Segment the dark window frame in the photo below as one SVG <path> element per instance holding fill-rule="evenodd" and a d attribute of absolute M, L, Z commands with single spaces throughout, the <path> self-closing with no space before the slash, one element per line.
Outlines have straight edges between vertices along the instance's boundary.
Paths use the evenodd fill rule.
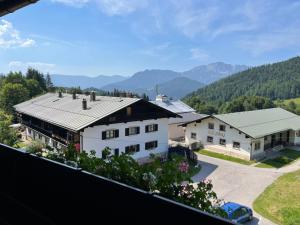
<path fill-rule="evenodd" d="M 213 143 L 213 137 L 211 136 L 207 136 L 207 142 L 209 143 Z"/>
<path fill-rule="evenodd" d="M 240 142 L 233 141 L 233 148 L 239 150 L 240 150 Z M 239 145 L 238 146 L 238 147 L 235 146 Z"/>
<path fill-rule="evenodd" d="M 140 144 L 136 144 L 134 145 L 126 146 L 125 149 L 125 154 L 134 154 L 140 151 Z"/>
<path fill-rule="evenodd" d="M 225 132 L 226 130 L 226 125 L 222 124 L 220 124 L 219 127 L 219 131 Z"/>
<path fill-rule="evenodd" d="M 150 141 L 145 143 L 145 150 L 152 150 L 157 148 L 158 146 L 158 141 L 156 140 L 154 141 Z"/>
<path fill-rule="evenodd" d="M 129 136 L 136 135 L 140 134 L 140 127 L 138 126 L 134 126 L 126 128 L 125 129 L 125 136 Z M 134 129 L 134 132 L 132 132 L 132 129 Z"/>
<path fill-rule="evenodd" d="M 107 140 L 117 138 L 119 137 L 119 130 L 117 129 L 108 129 L 110 130 L 106 130 L 102 132 L 102 140 Z"/>
<path fill-rule="evenodd" d="M 145 125 L 145 133 L 150 133 L 158 131 L 158 124 L 147 124 L 149 125 Z"/>
<path fill-rule="evenodd" d="M 226 146 L 226 139 L 224 139 L 220 138 L 219 140 L 219 144 L 223 146 Z"/>
<path fill-rule="evenodd" d="M 214 123 L 210 123 L 212 122 L 208 123 L 208 129 L 213 130 L 214 128 Z"/>
<path fill-rule="evenodd" d="M 191 139 L 192 139 L 196 140 L 197 138 L 197 133 L 193 132 L 191 132 L 191 137 L 190 135 Z"/>

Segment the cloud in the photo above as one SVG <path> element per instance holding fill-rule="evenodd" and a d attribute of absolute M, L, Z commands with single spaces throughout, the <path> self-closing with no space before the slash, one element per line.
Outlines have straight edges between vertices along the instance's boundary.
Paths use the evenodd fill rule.
<path fill-rule="evenodd" d="M 25 39 L 21 38 L 21 37 L 18 30 L 16 30 L 10 22 L 6 20 L 1 20 L 0 23 L 0 48 L 9 48 L 20 47 L 24 48 L 33 46 L 34 44 L 35 46 L 35 41 L 32 39 Z"/>
<path fill-rule="evenodd" d="M 78 7 L 79 8 L 85 6 L 88 2 L 89 4 L 90 0 L 52 0 L 52 2 L 62 3 L 63 4 L 74 7 Z"/>
<path fill-rule="evenodd" d="M 11 61 L 8 65 L 9 69 L 15 71 L 20 71 L 24 72 L 30 67 L 38 70 L 45 73 L 52 72 L 56 65 L 55 64 L 39 62 L 29 62 L 15 61 Z"/>
<path fill-rule="evenodd" d="M 145 8 L 148 4 L 148 0 L 129 0 L 131 1 L 125 0 L 94 0 L 103 12 L 107 14 L 112 16 L 115 15 L 124 15 L 132 13 L 136 11 L 137 10 Z"/>
<path fill-rule="evenodd" d="M 170 45 L 170 43 L 168 42 L 166 43 L 165 43 L 158 45 L 150 47 L 147 48 L 139 51 L 140 54 L 141 52 L 141 54 L 153 57 L 159 57 L 165 55 L 165 50 L 167 50 Z"/>
<path fill-rule="evenodd" d="M 199 48 L 191 48 L 190 51 L 191 55 L 190 59 L 200 61 L 207 61 L 209 59 L 209 55 L 203 50 Z"/>

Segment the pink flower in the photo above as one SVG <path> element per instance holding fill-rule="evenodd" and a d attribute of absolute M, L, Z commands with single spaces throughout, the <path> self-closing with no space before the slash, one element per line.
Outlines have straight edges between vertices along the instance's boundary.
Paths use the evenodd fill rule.
<path fill-rule="evenodd" d="M 185 162 L 181 162 L 179 165 L 179 170 L 184 173 L 187 173 L 189 169 L 189 164 Z"/>
<path fill-rule="evenodd" d="M 75 145 L 74 143 L 75 150 L 78 152 L 80 152 L 80 143 L 76 143 Z"/>

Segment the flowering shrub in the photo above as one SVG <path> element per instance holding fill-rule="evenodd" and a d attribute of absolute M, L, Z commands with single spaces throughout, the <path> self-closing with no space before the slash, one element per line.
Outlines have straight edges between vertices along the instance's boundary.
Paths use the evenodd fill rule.
<path fill-rule="evenodd" d="M 213 191 L 211 181 L 207 180 L 202 181 L 196 184 L 192 183 L 191 176 L 189 172 L 191 168 L 188 162 L 182 157 L 175 155 L 170 155 L 169 160 L 162 162 L 161 159 L 152 155 L 150 163 L 142 165 L 138 164 L 132 157 L 126 154 L 121 154 L 120 156 L 110 155 L 110 149 L 105 147 L 105 158 L 97 158 L 95 150 L 88 153 L 84 151 L 80 152 L 76 151 L 76 146 L 71 145 L 66 149 L 60 151 L 50 148 L 46 149 L 39 143 L 35 143 L 28 148 L 31 153 L 34 153 L 46 158 L 65 163 L 71 166 L 79 167 L 86 171 L 118 181 L 144 190 L 153 192 L 165 197 L 202 210 L 207 212 L 224 216 L 224 212 L 219 207 L 221 202 Z"/>

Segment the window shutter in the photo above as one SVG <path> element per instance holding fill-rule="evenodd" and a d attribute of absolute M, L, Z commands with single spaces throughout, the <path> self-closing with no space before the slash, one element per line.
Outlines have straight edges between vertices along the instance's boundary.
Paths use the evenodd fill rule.
<path fill-rule="evenodd" d="M 155 147 L 159 146 L 158 145 L 158 141 L 155 141 Z"/>
<path fill-rule="evenodd" d="M 125 128 L 125 136 L 129 136 L 129 128 Z"/>
<path fill-rule="evenodd" d="M 114 132 L 115 136 L 114 134 L 115 138 L 117 138 L 119 137 L 119 130 L 115 130 Z"/>
<path fill-rule="evenodd" d="M 105 140 L 106 138 L 106 131 L 103 131 L 102 134 L 102 140 Z"/>
<path fill-rule="evenodd" d="M 155 131 L 158 131 L 158 124 L 155 124 Z"/>
<path fill-rule="evenodd" d="M 140 145 L 138 143 L 137 148 L 137 152 L 141 151 L 140 150 Z"/>
<path fill-rule="evenodd" d="M 141 133 L 140 132 L 140 127 L 137 127 L 137 134 Z"/>
<path fill-rule="evenodd" d="M 129 150 L 129 146 L 126 146 L 125 149 L 125 153 L 128 154 Z"/>
<path fill-rule="evenodd" d="M 147 124 L 145 127 L 145 132 L 148 133 L 149 131 L 149 126 Z"/>
<path fill-rule="evenodd" d="M 119 156 L 119 148 L 116 148 L 114 151 L 116 156 Z"/>
<path fill-rule="evenodd" d="M 148 148 L 148 143 L 146 141 L 145 146 L 146 151 Z"/>

